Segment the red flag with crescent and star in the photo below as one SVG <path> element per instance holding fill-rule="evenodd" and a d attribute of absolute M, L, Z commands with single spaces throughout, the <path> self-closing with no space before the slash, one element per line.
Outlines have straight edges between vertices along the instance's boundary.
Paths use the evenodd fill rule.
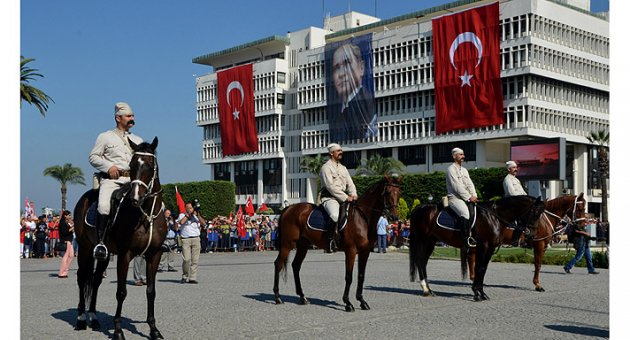
<path fill-rule="evenodd" d="M 254 101 L 253 64 L 247 64 L 240 66 L 231 68 L 217 73 L 217 94 L 222 148 L 223 156 L 236 155 L 252 152 L 257 152 L 259 149 L 257 135 L 255 116 Z"/>
<path fill-rule="evenodd" d="M 499 2 L 488 5 L 474 8 L 454 14 L 439 17 L 432 20 L 433 36 L 435 81 L 436 133 L 444 133 L 449 131 L 504 124 L 502 85 L 500 77 L 501 66 L 500 47 Z"/>

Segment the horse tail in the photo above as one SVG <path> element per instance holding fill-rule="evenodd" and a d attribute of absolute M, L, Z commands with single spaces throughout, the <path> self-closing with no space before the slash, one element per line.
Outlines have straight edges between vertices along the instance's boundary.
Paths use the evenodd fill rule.
<path fill-rule="evenodd" d="M 460 248 L 460 258 L 461 270 L 462 280 L 465 280 L 467 275 L 468 266 L 467 261 L 467 257 L 469 248 L 464 246 L 465 247 Z"/>
<path fill-rule="evenodd" d="M 415 282 L 418 272 L 419 241 L 418 232 L 418 220 L 421 216 L 420 215 L 420 208 L 419 206 L 414 209 L 410 215 L 410 223 L 409 246 L 409 277 L 411 282 Z"/>

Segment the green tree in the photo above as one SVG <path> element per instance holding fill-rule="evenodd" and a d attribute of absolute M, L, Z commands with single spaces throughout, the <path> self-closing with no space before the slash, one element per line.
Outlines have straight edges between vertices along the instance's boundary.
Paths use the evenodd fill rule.
<path fill-rule="evenodd" d="M 319 192 L 321 185 L 319 175 L 321 168 L 328 159 L 320 154 L 314 156 L 305 156 L 301 159 L 300 166 L 301 169 L 315 175 L 316 179 L 317 187 L 317 192 Z"/>
<path fill-rule="evenodd" d="M 390 175 L 394 173 L 402 174 L 404 171 L 405 165 L 400 161 L 391 157 L 383 157 L 379 154 L 375 154 L 366 161 L 357 167 L 356 175 L 366 175 L 370 176 L 379 175 L 381 176 Z"/>
<path fill-rule="evenodd" d="M 79 167 L 73 167 L 71 163 L 67 163 L 62 166 L 57 165 L 46 168 L 43 172 L 43 176 L 49 176 L 61 183 L 61 191 L 62 199 L 61 206 L 62 210 L 66 210 L 67 194 L 67 184 L 79 184 L 86 185 L 83 172 Z"/>
<path fill-rule="evenodd" d="M 607 147 L 609 143 L 609 132 L 605 130 L 600 130 L 596 132 L 592 131 L 587 138 L 589 142 L 598 146 L 597 152 L 597 156 L 598 178 L 601 186 L 602 196 L 602 220 L 608 222 L 608 212 L 607 201 L 608 195 L 606 181 L 609 176 L 609 160 L 608 149 Z"/>
<path fill-rule="evenodd" d="M 46 110 L 47 112 L 49 102 L 54 102 L 53 99 L 41 90 L 31 85 L 30 82 L 35 80 L 38 77 L 45 77 L 40 73 L 38 73 L 38 69 L 30 68 L 27 64 L 36 59 L 21 57 L 21 61 L 20 65 L 21 69 L 21 79 L 20 88 L 21 102 L 27 102 L 28 104 L 33 105 L 38 109 L 42 116 L 45 116 Z"/>
<path fill-rule="evenodd" d="M 406 220 L 409 213 L 409 209 L 407 204 L 403 197 L 399 198 L 398 211 L 399 218 L 401 221 L 405 221 Z"/>
<path fill-rule="evenodd" d="M 418 206 L 421 204 L 420 200 L 417 198 L 416 197 L 413 201 L 412 206 L 410 210 L 411 211 L 412 211 Z"/>

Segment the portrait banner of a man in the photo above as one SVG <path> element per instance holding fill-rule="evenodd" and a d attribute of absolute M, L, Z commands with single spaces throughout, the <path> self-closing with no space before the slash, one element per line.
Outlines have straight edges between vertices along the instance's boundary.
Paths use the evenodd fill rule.
<path fill-rule="evenodd" d="M 372 33 L 362 36 L 328 44 L 325 48 L 327 111 L 329 126 L 330 142 L 342 142 L 373 137 L 378 134 L 377 117 L 374 96 L 374 85 L 372 71 Z"/>

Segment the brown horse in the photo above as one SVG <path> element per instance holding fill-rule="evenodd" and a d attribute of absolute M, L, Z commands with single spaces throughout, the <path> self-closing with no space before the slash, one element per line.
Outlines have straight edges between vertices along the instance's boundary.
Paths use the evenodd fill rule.
<path fill-rule="evenodd" d="M 148 308 L 147 321 L 150 327 L 150 339 L 163 338 L 155 324 L 154 309 L 155 293 L 155 278 L 162 251 L 161 246 L 166 236 L 167 228 L 162 200 L 162 193 L 158 173 L 158 165 L 155 152 L 158 142 L 156 137 L 151 144 L 143 143 L 138 145 L 128 140 L 134 152 L 130 164 L 130 173 L 131 183 L 117 210 L 115 219 L 109 228 L 105 243 L 112 254 L 117 254 L 117 307 L 114 319 L 115 328 L 113 339 L 125 339 L 121 326 L 122 319 L 121 315 L 122 305 L 127 294 L 127 274 L 130 261 L 137 255 L 144 255 L 147 263 L 147 287 L 146 291 Z M 98 241 L 95 229 L 86 225 L 86 216 L 89 208 L 98 198 L 98 190 L 89 190 L 79 200 L 74 210 L 76 238 L 79 244 L 77 281 L 79 286 L 78 316 L 75 330 L 84 330 L 87 326 L 87 316 L 91 319 L 90 327 L 95 331 L 101 327 L 96 315 L 97 293 L 109 261 L 95 261 L 91 252 Z M 86 300 L 90 306 L 86 317 Z"/>
<path fill-rule="evenodd" d="M 520 220 L 525 227 L 530 229 L 544 211 L 544 205 L 540 198 L 535 198 L 528 196 L 514 196 L 502 198 L 494 202 L 477 204 L 477 215 L 474 227 L 477 244 L 474 251 L 481 261 L 475 266 L 470 265 L 471 271 L 474 267 L 474 276 L 472 288 L 475 301 L 487 300 L 488 296 L 483 292 L 483 284 L 488 265 L 495 249 L 500 245 L 502 235 L 511 221 Z M 437 205 L 424 205 L 413 210 L 410 219 L 411 225 L 409 241 L 410 279 L 414 281 L 417 273 L 419 277 L 424 296 L 433 295 L 433 291 L 429 288 L 426 270 L 427 262 L 435 247 L 435 243 L 439 240 L 452 246 L 462 249 L 460 254 L 462 277 L 466 276 L 467 267 L 470 263 L 470 258 L 467 253 L 460 230 L 443 228 L 437 225 L 437 219 L 439 211 Z"/>
<path fill-rule="evenodd" d="M 579 196 L 571 195 L 561 196 L 557 198 L 545 201 L 545 210 L 533 227 L 530 236 L 525 238 L 526 244 L 533 248 L 534 256 L 535 272 L 533 282 L 535 286 L 535 290 L 541 292 L 545 291 L 539 281 L 540 271 L 545 252 L 553 236 L 563 231 L 566 227 L 566 224 L 559 227 L 561 221 L 568 219 L 568 223 L 582 223 L 585 219 L 585 213 L 586 201 L 582 192 Z M 514 229 L 505 229 L 501 235 L 503 244 L 511 244 Z M 475 258 L 475 252 L 470 250 L 468 255 L 470 268 L 474 268 Z M 474 280 L 472 269 L 470 279 Z"/>
<path fill-rule="evenodd" d="M 348 298 L 356 255 L 358 254 L 359 262 L 356 298 L 360 303 L 361 309 L 366 310 L 370 309 L 362 294 L 364 280 L 367 261 L 377 239 L 376 225 L 381 215 L 385 213 L 388 218 L 397 219 L 397 206 L 400 195 L 400 177 L 387 177 L 369 188 L 358 200 L 351 202 L 346 226 L 342 233 L 342 241 L 339 248 L 345 252 L 345 288 L 343 296 L 346 311 L 354 311 L 354 307 Z M 284 303 L 280 298 L 278 285 L 280 273 L 284 271 L 286 280 L 286 268 L 290 251 L 297 247 L 296 254 L 292 263 L 297 296 L 300 296 L 299 303 L 304 305 L 309 303 L 303 293 L 299 274 L 301 266 L 309 248 L 313 244 L 320 248 L 325 248 L 327 241 L 326 232 L 308 229 L 307 224 L 307 219 L 316 206 L 309 203 L 299 203 L 288 207 L 281 213 L 276 241 L 279 247 L 279 253 L 275 261 L 274 280 L 273 290 L 276 304 Z"/>

